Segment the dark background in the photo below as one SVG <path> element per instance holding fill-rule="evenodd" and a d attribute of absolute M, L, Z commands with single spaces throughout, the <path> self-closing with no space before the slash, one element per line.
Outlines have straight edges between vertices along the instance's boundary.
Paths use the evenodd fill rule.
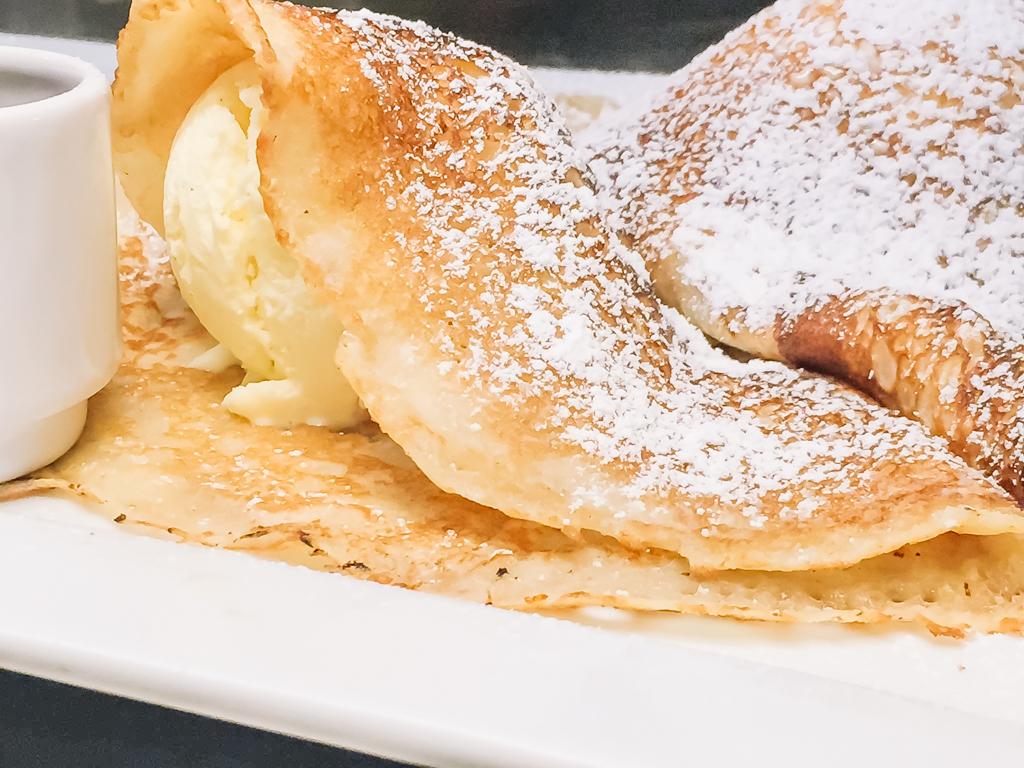
<path fill-rule="evenodd" d="M 351 8 L 365 7 L 410 18 L 419 18 L 478 42 L 487 44 L 525 63 L 583 68 L 670 71 L 683 65 L 688 59 L 766 5 L 766 0 L 544 0 L 358 0 L 354 2 L 319 0 L 305 4 Z M 129 0 L 0 0 L 0 31 L 113 40 L 126 17 Z"/>
<path fill-rule="evenodd" d="M 0 671 L 0 768 L 342 768 L 390 768 L 397 764 L 61 685 Z M 368 0 L 356 3 L 319 1 L 309 4 L 371 9 L 424 20 L 495 48 L 527 64 L 584 68 L 673 71 L 766 4 L 766 0 L 456 0 Z M 0 0 L 0 31 L 113 41 L 127 16 L 128 0 Z"/>

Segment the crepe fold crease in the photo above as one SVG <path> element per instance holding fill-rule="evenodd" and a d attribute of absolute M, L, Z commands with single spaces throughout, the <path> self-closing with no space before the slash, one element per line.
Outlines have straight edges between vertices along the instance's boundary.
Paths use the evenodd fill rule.
<path fill-rule="evenodd" d="M 1020 302 L 1024 292 L 1024 55 L 1024 4 L 1016 0 L 969 3 L 935 0 L 922 9 L 874 0 L 779 0 L 671 77 L 667 89 L 636 115 L 594 142 L 594 164 L 619 229 L 644 256 L 659 294 L 715 339 L 762 358 L 781 360 L 837 376 L 921 423 L 1024 504 L 1024 331 Z"/>

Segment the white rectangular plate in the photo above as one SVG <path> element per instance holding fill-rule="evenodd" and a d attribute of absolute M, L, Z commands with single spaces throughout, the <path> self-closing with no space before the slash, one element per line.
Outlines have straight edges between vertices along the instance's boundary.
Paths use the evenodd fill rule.
<path fill-rule="evenodd" d="M 985 656 L 974 644 L 934 649 L 930 641 L 904 632 L 880 638 L 853 634 L 838 644 L 792 631 L 782 640 L 749 634 L 750 650 L 770 663 L 754 662 L 693 647 L 696 642 L 714 646 L 714 634 L 732 623 L 711 620 L 676 625 L 683 643 L 636 631 L 615 632 L 398 589 L 227 552 L 150 539 L 125 531 L 72 502 L 56 499 L 31 499 L 0 505 L 0 666 L 342 746 L 440 766 L 669 766 L 704 759 L 716 764 L 809 765 L 827 756 L 829 765 L 857 765 L 873 754 L 914 764 L 994 760 L 1024 746 L 1024 726 L 995 712 L 970 714 L 971 702 L 989 694 L 1018 709 L 1020 664 L 985 664 L 970 684 L 954 684 L 961 673 L 942 652 Z M 861 686 L 770 664 L 802 649 L 837 677 L 865 676 Z M 880 681 L 913 694 L 913 698 L 867 687 Z M 914 684 L 933 678 L 931 690 L 912 691 Z M 1016 656 L 1018 643 L 996 645 Z M 990 689 L 970 694 L 978 683 Z"/>
<path fill-rule="evenodd" d="M 869 631 L 840 627 L 783 627 L 663 615 L 643 616 L 600 610 L 575 614 L 576 622 L 514 613 L 275 563 L 232 552 L 181 545 L 130 534 L 72 501 L 40 498 L 0 504 L 0 666 L 273 730 L 402 759 L 443 766 L 668 766 L 709 759 L 713 765 L 862 765 L 877 762 L 940 765 L 1002 763 L 1024 747 L 1024 640 L 1006 637 L 980 637 L 961 642 L 937 640 L 912 630 Z M 0 44 L 36 45 L 76 53 L 113 72 L 112 46 L 0 34 Z M 593 75 L 563 75 L 592 83 Z"/>

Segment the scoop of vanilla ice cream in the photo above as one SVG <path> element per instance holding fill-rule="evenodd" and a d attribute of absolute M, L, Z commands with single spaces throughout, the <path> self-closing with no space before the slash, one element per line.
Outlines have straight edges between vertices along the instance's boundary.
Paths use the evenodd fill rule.
<path fill-rule="evenodd" d="M 364 420 L 366 414 L 354 392 L 333 361 L 343 327 L 332 311 L 319 302 L 303 280 L 296 259 L 278 243 L 260 196 L 256 144 L 264 116 L 258 72 L 250 59 L 223 73 L 193 105 L 173 140 L 164 183 L 164 222 L 171 263 L 183 296 L 203 325 L 221 345 L 194 363 L 201 368 L 239 362 L 247 373 L 243 382 L 225 397 L 224 406 L 256 424 L 289 427 L 300 423 L 342 429 Z"/>

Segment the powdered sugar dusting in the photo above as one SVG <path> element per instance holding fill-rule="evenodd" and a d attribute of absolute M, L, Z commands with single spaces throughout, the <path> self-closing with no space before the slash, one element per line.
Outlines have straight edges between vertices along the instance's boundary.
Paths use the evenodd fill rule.
<path fill-rule="evenodd" d="M 1024 285 L 1024 4 L 1019 0 L 934 0 L 914 4 L 867 0 L 834 3 L 782 0 L 675 76 L 677 82 L 633 130 L 643 147 L 618 170 L 620 195 L 648 212 L 627 212 L 625 225 L 649 232 L 660 227 L 684 259 L 682 278 L 698 288 L 718 313 L 744 306 L 746 323 L 755 329 L 770 327 L 779 313 L 798 313 L 820 299 L 876 289 L 970 306 L 1002 333 L 1019 336 L 1024 328 L 1020 306 Z"/>
<path fill-rule="evenodd" d="M 757 529 L 788 520 L 807 520 L 826 507 L 835 511 L 845 497 L 862 501 L 876 486 L 878 471 L 906 470 L 936 459 L 950 479 L 975 478 L 921 430 L 833 382 L 767 363 L 740 364 L 712 348 L 693 326 L 653 298 L 642 260 L 609 233 L 584 157 L 573 147 L 563 120 L 521 67 L 487 50 L 419 24 L 373 14 L 340 12 L 336 17 L 321 16 L 324 35 L 335 35 L 337 23 L 352 31 L 364 76 L 377 89 L 390 130 L 385 149 L 401 159 L 381 171 L 387 210 L 415 211 L 424 228 L 395 233 L 390 257 L 408 278 L 433 335 L 431 345 L 447 356 L 438 372 L 519 413 L 534 429 L 625 472 L 628 493 L 666 510 L 688 505 L 707 517 L 706 535 L 715 536 L 719 525 Z M 571 505 L 586 506 L 600 490 L 577 488 Z M 417 122 L 408 125 L 411 101 Z"/>

